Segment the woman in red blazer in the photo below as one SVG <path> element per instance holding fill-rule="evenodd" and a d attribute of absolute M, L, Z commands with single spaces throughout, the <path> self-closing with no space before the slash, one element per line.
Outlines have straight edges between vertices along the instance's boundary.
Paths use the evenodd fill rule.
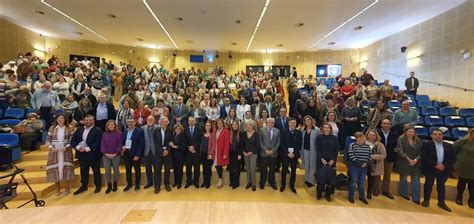
<path fill-rule="evenodd" d="M 138 103 L 138 107 L 135 111 L 134 109 L 134 118 L 136 122 L 136 124 L 140 127 L 146 125 L 146 121 L 148 116 L 150 116 L 152 112 L 149 108 L 145 108 L 145 106 L 144 101 L 139 101 Z"/>
<path fill-rule="evenodd" d="M 216 168 L 217 173 L 219 178 L 218 182 L 216 186 L 220 189 L 223 185 L 223 178 L 222 180 L 223 172 L 223 166 L 229 164 L 229 158 L 230 138 L 230 134 L 229 130 L 224 127 L 224 121 L 221 119 L 217 119 L 216 122 L 217 130 L 212 133 L 209 139 L 208 158 L 210 160 L 214 160 L 213 164 Z"/>

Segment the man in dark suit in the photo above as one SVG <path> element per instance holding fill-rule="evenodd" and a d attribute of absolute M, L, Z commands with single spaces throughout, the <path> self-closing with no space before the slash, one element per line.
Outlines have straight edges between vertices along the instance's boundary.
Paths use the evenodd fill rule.
<path fill-rule="evenodd" d="M 274 128 L 275 120 L 272 118 L 267 118 L 267 127 L 261 128 L 259 137 L 260 149 L 260 163 L 261 161 L 260 170 L 260 189 L 264 189 L 268 176 L 268 181 L 271 187 L 275 190 L 277 190 L 275 179 L 275 164 L 278 153 L 280 142 L 280 133 L 278 129 Z"/>
<path fill-rule="evenodd" d="M 126 176 L 127 184 L 123 191 L 126 192 L 130 190 L 132 186 L 132 166 L 135 172 L 135 191 L 138 191 L 140 188 L 141 170 L 140 165 L 140 160 L 143 155 L 145 138 L 142 130 L 136 127 L 136 121 L 133 119 L 127 119 L 127 125 L 128 127 L 126 131 L 123 131 L 122 138 L 122 152 L 125 164 L 126 172 Z"/>
<path fill-rule="evenodd" d="M 89 100 L 91 103 L 93 107 L 95 107 L 97 103 L 97 99 L 96 98 L 91 92 L 91 88 L 89 87 L 85 87 L 84 89 L 84 93 L 80 95 L 79 96 L 77 101 L 79 102 L 80 100 L 84 98 L 89 99 Z"/>
<path fill-rule="evenodd" d="M 189 111 L 186 105 L 186 104 L 183 103 L 183 98 L 182 96 L 178 96 L 177 99 L 177 103 L 172 109 L 172 114 L 171 114 L 175 125 L 176 124 L 182 124 L 185 128 L 187 125 L 187 118 L 189 114 Z"/>
<path fill-rule="evenodd" d="M 220 117 L 221 119 L 225 119 L 228 115 L 229 112 L 232 107 L 233 109 L 233 106 L 231 104 L 231 100 L 228 98 L 224 98 L 224 105 L 220 107 Z"/>
<path fill-rule="evenodd" d="M 79 128 L 74 134 L 71 140 L 70 146 L 76 149 L 76 156 L 78 160 L 80 165 L 81 185 L 79 189 L 73 193 L 77 195 L 83 192 L 87 191 L 89 178 L 89 168 L 93 168 L 92 169 L 94 176 L 94 182 L 96 187 L 94 193 L 97 193 L 101 191 L 101 182 L 100 163 L 100 159 L 102 155 L 100 151 L 100 145 L 102 134 L 102 130 L 94 125 L 95 123 L 95 119 L 93 115 L 87 115 L 84 120 L 84 126 Z"/>
<path fill-rule="evenodd" d="M 417 78 L 415 76 L 414 78 L 415 74 L 412 70 L 412 72 L 410 72 L 410 77 L 405 80 L 405 84 L 406 90 L 408 94 L 413 94 L 411 95 L 416 96 L 418 87 L 419 87 L 419 82 Z"/>
<path fill-rule="evenodd" d="M 259 119 L 261 118 L 261 114 L 264 109 L 266 109 L 265 104 L 261 103 L 261 101 L 259 97 L 254 97 L 253 102 L 253 104 L 251 106 L 251 111 L 255 119 Z"/>
<path fill-rule="evenodd" d="M 297 122 L 293 117 L 289 121 L 289 129 L 284 130 L 281 139 L 281 143 L 282 147 L 281 147 L 279 152 L 282 162 L 281 181 L 281 185 L 280 192 L 284 192 L 286 185 L 286 176 L 288 167 L 291 167 L 290 182 L 290 189 L 293 193 L 297 193 L 295 187 L 296 175 L 296 171 L 298 160 L 300 156 L 299 152 L 302 144 L 302 133 L 296 129 Z"/>
<path fill-rule="evenodd" d="M 143 189 L 148 189 L 149 187 L 154 186 L 154 193 L 157 194 L 159 193 L 159 189 L 158 180 L 161 179 L 161 165 L 159 162 L 162 155 L 157 152 L 156 146 L 153 135 L 155 131 L 158 127 L 155 124 L 155 117 L 151 115 L 147 117 L 147 125 L 143 126 L 142 129 L 144 133 L 144 137 L 145 139 L 144 143 L 145 147 L 144 149 L 144 153 L 146 172 L 147 182 Z"/>
<path fill-rule="evenodd" d="M 390 191 L 391 179 L 391 175 L 393 168 L 395 162 L 397 158 L 397 154 L 395 150 L 397 146 L 398 135 L 393 131 L 391 131 L 391 121 L 388 119 L 384 119 L 381 125 L 381 129 L 377 130 L 378 133 L 381 138 L 381 143 L 383 143 L 385 147 L 387 155 L 384 162 L 384 173 L 382 185 L 382 194 L 391 199 L 395 199 L 394 198 Z M 374 194 L 375 196 L 375 191 Z"/>
<path fill-rule="evenodd" d="M 171 129 L 168 129 L 169 121 L 167 117 L 164 116 L 160 118 L 159 123 L 160 127 L 154 130 L 154 138 L 156 149 L 158 154 L 156 155 L 161 155 L 159 160 L 159 164 L 160 170 L 158 173 L 158 183 L 154 185 L 158 187 L 158 193 L 161 185 L 161 168 L 163 164 L 165 171 L 164 178 L 164 182 L 166 191 L 171 191 L 170 182 L 171 158 L 172 157 L 171 153 L 171 147 L 169 147 L 169 143 L 173 140 L 173 134 Z"/>
<path fill-rule="evenodd" d="M 94 106 L 94 109 L 93 114 L 95 115 L 96 119 L 96 126 L 100 128 L 104 131 L 105 131 L 107 121 L 111 119 L 115 119 L 115 110 L 113 104 L 107 102 L 107 97 L 105 94 L 101 93 L 98 96 L 98 102 L 96 106 Z"/>
<path fill-rule="evenodd" d="M 282 107 L 281 109 L 280 107 L 279 115 L 280 115 L 275 121 L 275 128 L 277 128 L 282 135 L 283 131 L 288 129 L 288 121 L 287 112 L 286 108 Z M 279 153 L 276 160 L 275 172 L 279 172 L 281 164 L 281 160 L 280 155 Z M 278 151 L 281 151 L 281 146 L 282 148 L 281 142 Z"/>
<path fill-rule="evenodd" d="M 200 166 L 200 156 L 199 151 L 202 134 L 202 130 L 196 125 L 196 121 L 195 117 L 191 116 L 188 119 L 188 126 L 185 130 L 186 137 L 187 141 L 186 141 L 188 146 L 186 152 L 186 183 L 185 188 L 189 188 L 190 184 L 194 184 L 195 188 L 199 188 Z M 194 176 L 193 173 L 193 167 L 194 169 Z"/>
<path fill-rule="evenodd" d="M 451 209 L 445 204 L 445 184 L 449 176 L 452 176 L 453 165 L 455 161 L 455 157 L 452 145 L 443 141 L 443 132 L 437 128 L 431 132 L 432 141 L 426 142 L 423 144 L 421 152 L 421 168 L 422 172 L 425 176 L 424 193 L 424 201 L 422 202 L 422 206 L 429 207 L 429 203 L 434 181 L 436 180 L 438 199 L 438 206 L 446 211 L 451 212 Z"/>

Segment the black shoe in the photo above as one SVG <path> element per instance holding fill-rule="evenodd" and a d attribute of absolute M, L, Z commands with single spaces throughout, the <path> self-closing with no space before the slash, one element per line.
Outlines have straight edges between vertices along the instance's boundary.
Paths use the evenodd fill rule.
<path fill-rule="evenodd" d="M 114 182 L 112 187 L 112 191 L 115 192 L 118 190 L 117 183 L 118 182 Z"/>
<path fill-rule="evenodd" d="M 261 190 L 264 190 L 264 185 L 261 185 L 259 186 Z"/>
<path fill-rule="evenodd" d="M 449 212 L 453 211 L 448 207 L 446 203 L 442 202 L 438 202 L 437 206 L 438 204 L 438 208 L 439 207 L 448 212 Z"/>
<path fill-rule="evenodd" d="M 284 192 L 285 190 L 285 186 L 281 186 L 280 188 L 280 192 Z"/>
<path fill-rule="evenodd" d="M 407 200 L 411 200 L 409 196 L 407 196 L 401 195 L 401 197 Z"/>
<path fill-rule="evenodd" d="M 256 186 L 254 184 L 252 187 L 252 191 L 256 191 Z"/>
<path fill-rule="evenodd" d="M 206 186 L 204 183 L 203 184 L 202 183 L 200 187 L 203 188 Z"/>
<path fill-rule="evenodd" d="M 250 183 L 246 185 L 245 189 L 248 189 L 252 187 L 252 185 Z"/>
<path fill-rule="evenodd" d="M 455 203 L 461 206 L 463 205 L 463 203 L 462 198 L 456 197 Z"/>
<path fill-rule="evenodd" d="M 208 189 L 210 188 L 210 185 L 206 185 L 205 188 Z"/>
<path fill-rule="evenodd" d="M 141 185 L 137 184 L 135 185 L 135 189 L 133 190 L 138 191 L 140 190 L 140 186 Z"/>
<path fill-rule="evenodd" d="M 367 194 L 367 199 L 371 200 L 372 198 L 372 194 Z"/>
<path fill-rule="evenodd" d="M 355 203 L 354 198 L 350 198 L 349 196 L 349 199 L 348 199 L 350 203 L 354 204 Z"/>
<path fill-rule="evenodd" d="M 194 188 L 199 189 L 199 184 L 197 183 L 193 185 L 196 187 Z"/>
<path fill-rule="evenodd" d="M 94 191 L 94 193 L 99 193 L 101 191 L 101 187 L 96 187 Z"/>
<path fill-rule="evenodd" d="M 367 205 L 369 204 L 369 203 L 366 198 L 359 198 L 360 201 Z"/>
<path fill-rule="evenodd" d="M 382 192 L 382 194 L 388 198 L 393 200 L 394 198 L 394 196 L 389 192 Z"/>
<path fill-rule="evenodd" d="M 107 185 L 107 190 L 106 188 L 105 194 L 109 194 L 112 190 L 112 184 L 110 183 L 108 184 Z"/>
<path fill-rule="evenodd" d="M 314 186 L 313 184 L 309 182 L 305 182 L 306 187 L 310 188 Z"/>
<path fill-rule="evenodd" d="M 154 194 L 159 194 L 160 190 L 160 188 L 155 188 L 154 190 Z"/>
<path fill-rule="evenodd" d="M 153 187 L 153 184 L 147 183 L 144 187 L 143 189 L 147 189 L 151 187 L 152 185 Z"/>
<path fill-rule="evenodd" d="M 277 190 L 278 189 L 276 185 L 275 184 L 271 184 L 273 185 L 270 185 L 273 190 Z"/>
<path fill-rule="evenodd" d="M 330 194 L 326 194 L 326 201 L 331 202 L 332 200 L 331 195 Z"/>
<path fill-rule="evenodd" d="M 235 189 L 239 187 L 237 184 L 236 186 L 232 186 L 232 189 Z"/>
<path fill-rule="evenodd" d="M 321 200 L 322 198 L 322 197 L 321 193 L 317 193 L 317 200 Z"/>
<path fill-rule="evenodd" d="M 294 187 L 290 187 L 290 190 L 294 193 L 296 194 L 297 192 L 295 188 Z"/>
<path fill-rule="evenodd" d="M 472 209 L 474 209 L 474 202 L 469 202 L 469 207 Z"/>
<path fill-rule="evenodd" d="M 421 201 L 414 201 L 412 202 L 418 205 L 422 204 L 419 202 Z"/>
<path fill-rule="evenodd" d="M 125 192 L 129 191 L 132 187 L 132 185 L 128 185 L 122 190 Z"/>
<path fill-rule="evenodd" d="M 191 186 L 191 183 L 186 183 L 184 188 L 187 189 Z"/>
<path fill-rule="evenodd" d="M 168 185 L 166 185 L 165 188 L 167 192 L 170 192 L 171 191 L 171 187 Z"/>
<path fill-rule="evenodd" d="M 172 186 L 172 188 L 175 188 L 177 185 L 177 183 L 174 183 Z"/>
<path fill-rule="evenodd" d="M 177 187 L 177 189 L 181 189 L 182 185 L 180 183 Z"/>
<path fill-rule="evenodd" d="M 429 207 L 429 201 L 423 201 L 421 205 L 424 207 Z"/>
<path fill-rule="evenodd" d="M 78 190 L 73 193 L 73 195 L 78 195 L 86 191 L 87 191 L 87 187 L 80 187 Z"/>

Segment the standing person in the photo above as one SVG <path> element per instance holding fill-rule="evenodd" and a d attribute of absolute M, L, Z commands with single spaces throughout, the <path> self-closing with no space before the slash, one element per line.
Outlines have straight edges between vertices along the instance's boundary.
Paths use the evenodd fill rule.
<path fill-rule="evenodd" d="M 107 96 L 103 93 L 99 93 L 98 96 L 98 102 L 94 107 L 95 111 L 94 109 L 93 115 L 94 114 L 96 118 L 96 125 L 104 131 L 105 131 L 106 127 L 106 123 L 110 120 L 115 118 L 115 110 L 113 104 L 107 102 Z"/>
<path fill-rule="evenodd" d="M 187 118 L 189 114 L 189 111 L 187 106 L 183 102 L 183 97 L 181 96 L 176 97 L 177 103 L 171 110 L 172 114 L 173 122 L 175 124 L 182 124 L 183 126 L 187 126 Z"/>
<path fill-rule="evenodd" d="M 123 191 L 126 192 L 131 189 L 132 185 L 132 166 L 135 172 L 135 191 L 138 191 L 140 188 L 140 183 L 141 173 L 140 160 L 143 155 L 145 138 L 142 130 L 136 127 L 136 121 L 132 118 L 127 120 L 128 129 L 123 131 L 122 144 L 122 154 L 124 158 L 125 165 L 126 171 L 126 176 L 127 184 Z"/>
<path fill-rule="evenodd" d="M 445 211 L 452 212 L 445 202 L 445 195 L 446 193 L 445 184 L 447 180 L 452 174 L 453 165 L 455 161 L 455 157 L 452 144 L 443 142 L 443 132 L 438 129 L 434 129 L 431 133 L 432 140 L 423 144 L 421 152 L 421 169 L 425 177 L 424 192 L 424 199 L 422 203 L 422 207 L 429 207 L 429 203 L 434 182 L 436 179 L 436 185 L 438 196 L 438 201 L 437 205 Z"/>
<path fill-rule="evenodd" d="M 346 100 L 346 105 L 342 110 L 341 112 L 341 116 L 343 124 L 343 139 L 340 140 L 344 141 L 349 136 L 355 135 L 353 134 L 361 131 L 362 127 L 361 128 L 361 123 L 362 113 L 359 107 L 356 107 L 356 102 L 354 98 L 351 97 Z"/>
<path fill-rule="evenodd" d="M 380 192 L 380 187 L 381 177 L 384 173 L 384 161 L 386 157 L 386 151 L 384 145 L 380 142 L 381 138 L 378 134 L 374 129 L 371 129 L 366 132 L 366 144 L 371 148 L 372 152 L 371 159 L 372 159 L 372 163 L 369 167 L 367 175 L 368 176 L 367 199 L 371 199 L 373 194 L 373 196 L 378 196 Z"/>
<path fill-rule="evenodd" d="M 87 191 L 88 187 L 89 177 L 89 168 L 93 168 L 92 169 L 94 176 L 95 189 L 94 193 L 99 193 L 101 190 L 101 184 L 100 161 L 101 156 L 100 147 L 102 132 L 102 130 L 94 125 L 95 123 L 95 119 L 93 115 L 87 115 L 84 120 L 84 126 L 80 127 L 74 134 L 71 140 L 71 147 L 76 148 L 76 156 L 79 161 L 80 166 L 81 184 L 80 188 L 72 194 L 77 195 L 83 192 Z"/>
<path fill-rule="evenodd" d="M 217 101 L 215 98 L 212 98 L 210 102 L 209 106 L 206 110 L 206 116 L 209 121 L 211 121 L 212 124 L 215 124 L 216 120 L 220 117 L 220 110 L 218 106 Z"/>
<path fill-rule="evenodd" d="M 411 126 L 407 126 L 404 131 L 404 134 L 398 138 L 396 151 L 399 155 L 397 163 L 397 170 L 400 175 L 399 189 L 401 197 L 407 200 L 411 200 L 408 194 L 408 186 L 407 177 L 410 176 L 411 178 L 411 189 L 412 199 L 415 204 L 420 204 L 420 190 L 421 162 L 419 161 L 421 157 L 421 152 L 422 142 L 416 135 L 415 129 Z"/>
<path fill-rule="evenodd" d="M 145 107 L 145 102 L 143 101 L 139 101 L 138 103 L 138 107 L 135 111 L 134 109 L 134 118 L 136 122 L 138 127 L 142 127 L 142 126 L 147 124 L 147 117 L 151 115 L 152 113 L 151 109 Z"/>
<path fill-rule="evenodd" d="M 118 131 L 117 126 L 114 120 L 108 120 L 105 126 L 105 131 L 102 136 L 101 141 L 100 150 L 103 155 L 102 158 L 105 170 L 106 181 L 107 185 L 106 194 L 110 193 L 111 191 L 116 192 L 117 188 L 118 179 L 120 174 L 119 168 L 120 162 L 120 157 L 122 146 L 122 132 Z M 114 172 L 113 185 L 112 182 L 111 171 L 112 167 Z"/>
<path fill-rule="evenodd" d="M 282 147 L 280 147 L 279 153 L 281 157 L 282 162 L 281 181 L 281 185 L 280 192 L 284 192 L 286 187 L 286 177 L 289 167 L 291 167 L 290 180 L 290 190 L 296 194 L 297 192 L 295 188 L 296 175 L 296 171 L 298 160 L 300 156 L 300 151 L 302 143 L 302 133 L 296 129 L 297 121 L 293 118 L 289 118 L 289 128 L 284 130 L 281 139 L 281 143 Z"/>
<path fill-rule="evenodd" d="M 382 194 L 390 199 L 395 199 L 390 190 L 391 180 L 391 175 L 395 161 L 397 160 L 397 154 L 395 150 L 397 146 L 398 135 L 393 131 L 391 131 L 391 122 L 389 119 L 385 119 L 382 121 L 381 128 L 377 132 L 381 138 L 380 142 L 384 145 L 386 152 L 386 157 L 384 163 L 384 172 L 382 186 Z"/>
<path fill-rule="evenodd" d="M 275 118 L 268 118 L 266 122 L 266 127 L 262 128 L 259 133 L 260 155 L 260 175 L 260 189 L 264 189 L 265 184 L 268 176 L 268 181 L 273 190 L 277 190 L 275 179 L 275 168 L 276 158 L 278 154 L 278 150 L 280 145 L 280 132 L 275 126 Z"/>
<path fill-rule="evenodd" d="M 258 134 L 255 130 L 256 123 L 252 120 L 247 120 L 245 124 L 246 131 L 241 134 L 242 147 L 247 176 L 247 184 L 245 188 L 246 189 L 252 188 L 252 192 L 256 190 L 256 166 L 257 156 L 259 152 L 259 139 Z"/>
<path fill-rule="evenodd" d="M 118 112 L 116 116 L 116 122 L 119 130 L 125 132 L 126 129 L 128 129 L 127 120 L 130 119 L 134 119 L 134 110 L 130 108 L 130 106 L 129 101 L 125 100 L 122 105 L 121 109 Z"/>
<path fill-rule="evenodd" d="M 158 195 L 161 186 L 158 185 L 161 172 L 161 165 L 160 161 L 161 159 L 161 155 L 157 148 L 157 144 L 154 139 L 154 133 L 158 128 L 156 124 L 155 125 L 155 120 L 154 116 L 150 115 L 146 118 L 147 120 L 146 125 L 142 126 L 142 130 L 144 135 L 144 156 L 147 182 L 143 189 L 147 189 L 153 186 L 154 188 L 154 193 Z"/>
<path fill-rule="evenodd" d="M 368 130 L 369 129 L 373 129 L 380 128 L 383 119 L 392 119 L 392 111 L 388 110 L 386 104 L 383 100 L 378 100 L 375 108 L 371 109 L 367 117 Z"/>
<path fill-rule="evenodd" d="M 55 118 L 54 126 L 50 127 L 48 134 L 47 143 L 49 151 L 48 154 L 48 159 L 46 168 L 47 178 L 48 182 L 55 182 L 56 191 L 59 196 L 61 193 L 60 188 L 60 184 L 63 180 L 65 183 L 65 195 L 69 194 L 71 185 L 71 180 L 74 179 L 74 172 L 73 157 L 72 150 L 69 144 L 72 135 L 72 131 L 69 125 L 67 118 L 62 113 Z"/>
<path fill-rule="evenodd" d="M 456 204 L 463 205 L 463 194 L 467 184 L 468 188 L 469 196 L 468 200 L 468 204 L 471 209 L 474 208 L 474 173 L 472 172 L 474 169 L 474 128 L 471 128 L 469 132 L 465 137 L 458 140 L 454 143 L 454 150 L 456 155 L 456 161 L 454 167 L 459 177 L 458 179 L 457 188 Z"/>
<path fill-rule="evenodd" d="M 156 149 L 159 156 L 158 163 L 159 170 L 157 170 L 158 175 L 157 178 L 157 183 L 153 183 L 155 184 L 155 191 L 159 192 L 161 185 L 161 173 L 162 164 L 164 167 L 164 177 L 163 181 L 165 186 L 166 191 L 171 192 L 170 181 L 171 159 L 172 156 L 171 147 L 169 147 L 169 143 L 173 140 L 173 135 L 172 131 L 168 128 L 169 122 L 168 117 L 162 116 L 159 121 L 159 125 L 160 127 L 155 130 L 153 137 L 155 144 Z M 156 190 L 157 185 L 158 190 Z"/>
<path fill-rule="evenodd" d="M 240 167 L 242 155 L 242 145 L 240 137 L 240 131 L 239 126 L 240 126 L 238 121 L 233 121 L 230 126 L 230 143 L 229 158 L 229 162 L 230 170 L 229 168 L 230 182 L 230 186 L 234 189 L 238 188 L 240 185 Z"/>
<path fill-rule="evenodd" d="M 210 186 L 211 176 L 212 172 L 211 168 L 213 163 L 212 156 L 209 156 L 208 152 L 209 144 L 209 139 L 213 132 L 212 125 L 209 121 L 204 124 L 204 129 L 203 131 L 199 149 L 200 156 L 200 160 L 203 168 L 203 182 L 201 186 L 201 188 L 205 187 L 207 190 Z"/>
<path fill-rule="evenodd" d="M 354 203 L 354 193 L 356 185 L 359 193 L 359 200 L 365 204 L 369 204 L 365 196 L 364 188 L 365 180 L 367 173 L 367 169 L 371 162 L 371 150 L 369 146 L 365 142 L 365 138 L 364 134 L 360 132 L 353 133 L 357 141 L 349 146 L 348 152 L 349 172 L 350 176 L 349 191 L 349 202 Z"/>
<path fill-rule="evenodd" d="M 41 90 L 36 90 L 33 95 L 31 99 L 31 103 L 32 109 L 39 112 L 40 118 L 45 121 L 45 127 L 48 131 L 52 121 L 54 112 L 61 104 L 59 97 L 56 91 L 52 90 L 51 82 L 47 81 L 42 86 Z"/>
<path fill-rule="evenodd" d="M 288 129 L 288 122 L 289 118 L 287 116 L 287 111 L 286 107 L 283 107 L 279 109 L 279 116 L 275 121 L 275 128 L 276 128 L 280 131 L 281 135 L 285 129 Z M 275 164 L 276 162 L 275 171 L 278 172 L 279 172 L 281 165 L 281 159 L 280 154 L 280 153 L 278 153 Z M 280 152 L 281 150 L 282 145 L 280 142 L 280 145 L 278 151 Z M 281 138 L 280 141 L 281 142 Z"/>
<path fill-rule="evenodd" d="M 313 187 L 316 183 L 314 176 L 316 169 L 317 157 L 316 146 L 316 142 L 317 136 L 321 134 L 319 129 L 315 126 L 313 118 L 308 115 L 303 118 L 302 141 L 301 154 L 303 165 L 305 172 L 305 185 L 308 187 Z"/>
<path fill-rule="evenodd" d="M 195 188 L 199 188 L 200 166 L 200 155 L 199 151 L 202 134 L 202 129 L 196 125 L 196 119 L 193 115 L 188 118 L 188 126 L 185 131 L 186 137 L 187 146 L 186 155 L 186 183 L 185 188 L 187 188 L 193 184 Z M 194 167 L 194 173 L 192 172 Z"/>
<path fill-rule="evenodd" d="M 410 103 L 408 100 L 404 100 L 401 104 L 402 108 L 399 109 L 393 114 L 392 123 L 393 130 L 398 133 L 402 133 L 404 129 L 405 126 L 414 126 L 418 123 L 419 119 L 418 113 L 415 109 L 411 108 L 410 107 Z"/>
<path fill-rule="evenodd" d="M 415 76 L 415 74 L 412 70 L 410 73 L 410 77 L 405 80 L 405 86 L 408 94 L 410 94 L 414 96 L 416 96 L 418 87 L 419 87 L 419 81 Z"/>
<path fill-rule="evenodd" d="M 230 141 L 230 134 L 229 130 L 224 127 L 224 121 L 221 119 L 217 119 L 216 124 L 216 131 L 212 133 L 209 139 L 208 159 L 214 159 L 213 163 L 216 169 L 219 178 L 216 187 L 220 189 L 223 185 L 223 178 L 222 180 L 223 172 L 223 166 L 228 165 L 229 161 L 229 156 L 228 158 L 229 153 Z"/>
<path fill-rule="evenodd" d="M 322 193 L 325 192 L 325 197 L 327 201 L 332 201 L 331 196 L 334 192 L 335 179 L 336 173 L 336 164 L 339 148 L 337 136 L 332 134 L 332 126 L 326 123 L 322 127 L 322 131 L 321 135 L 318 135 L 316 141 L 316 161 L 317 166 L 316 170 L 317 176 L 317 198 L 319 201 L 322 197 Z M 324 169 L 328 169 L 325 177 L 324 175 L 323 175 Z"/>
<path fill-rule="evenodd" d="M 174 179 L 174 183 L 172 187 L 177 187 L 177 189 L 180 189 L 182 185 L 183 173 L 183 169 L 185 161 L 186 157 L 185 159 L 187 149 L 186 136 L 184 132 L 184 128 L 181 124 L 177 124 L 174 128 L 174 133 L 173 138 L 169 145 L 172 149 L 173 153 L 172 155 L 173 161 L 172 159 L 173 169 Z"/>

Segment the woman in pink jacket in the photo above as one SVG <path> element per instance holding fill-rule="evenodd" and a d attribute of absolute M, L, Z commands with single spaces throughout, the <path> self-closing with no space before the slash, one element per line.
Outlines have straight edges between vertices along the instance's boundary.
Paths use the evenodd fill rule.
<path fill-rule="evenodd" d="M 216 122 L 217 130 L 212 133 L 209 139 L 208 158 L 210 160 L 214 160 L 213 164 L 216 168 L 217 173 L 219 178 L 218 182 L 216 186 L 220 189 L 223 185 L 223 178 L 222 180 L 223 172 L 223 166 L 228 165 L 229 163 L 229 158 L 230 138 L 230 134 L 229 130 L 224 127 L 224 121 L 221 119 L 217 119 Z"/>

